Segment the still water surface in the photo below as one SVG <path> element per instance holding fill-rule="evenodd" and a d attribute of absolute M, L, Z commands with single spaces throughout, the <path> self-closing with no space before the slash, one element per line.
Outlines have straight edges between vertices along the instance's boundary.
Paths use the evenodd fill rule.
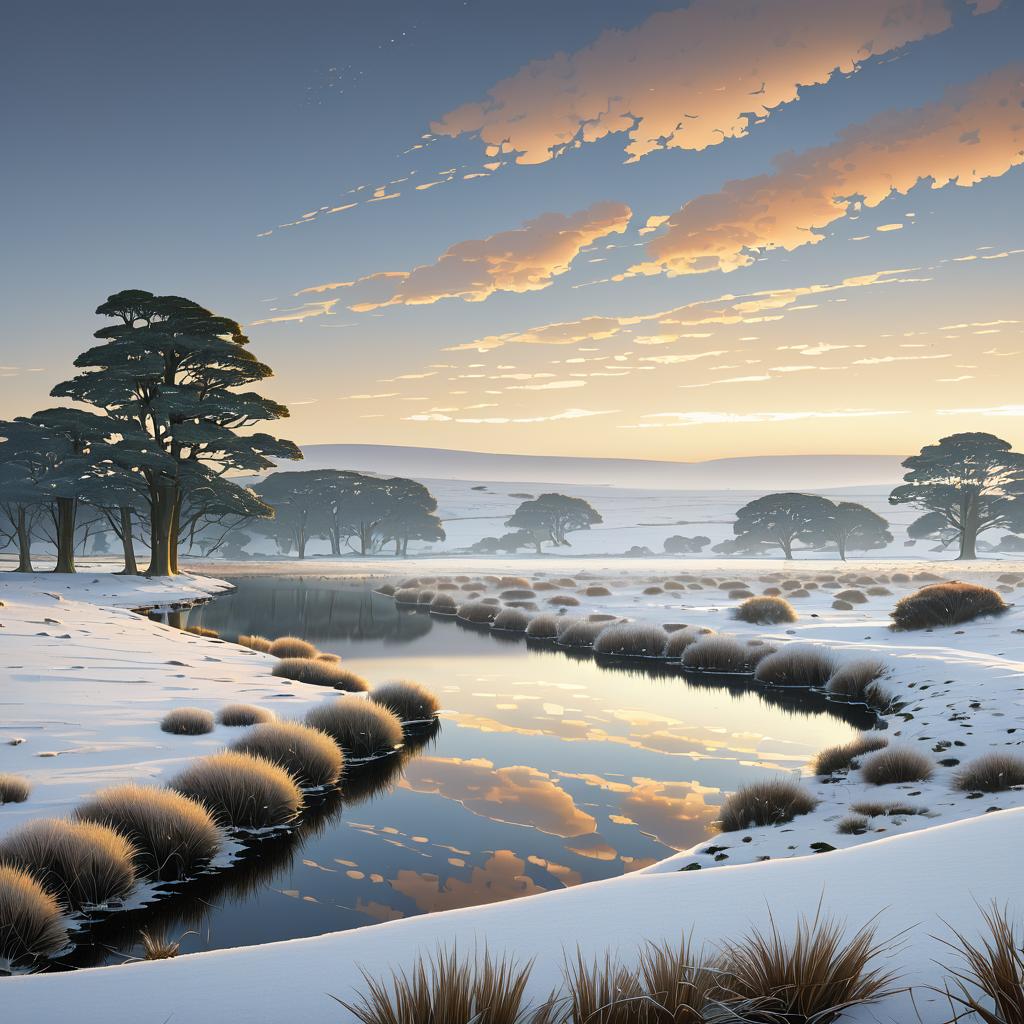
<path fill-rule="evenodd" d="M 806 698 L 781 704 L 740 685 L 687 678 L 658 666 L 607 666 L 399 608 L 367 587 L 331 580 L 265 577 L 236 579 L 237 590 L 189 613 L 189 622 L 216 629 L 229 640 L 243 633 L 295 634 L 344 657 L 346 665 L 375 682 L 396 678 L 416 679 L 439 695 L 445 710 L 438 731 L 402 756 L 353 781 L 343 803 L 336 795 L 315 806 L 296 834 L 259 845 L 247 861 L 143 912 L 114 915 L 96 931 L 94 945 L 78 953 L 78 962 L 116 962 L 137 948 L 140 928 L 180 938 L 182 953 L 320 934 L 423 913 L 494 902 L 635 871 L 710 837 L 722 794 L 776 769 L 796 771 L 822 746 L 848 739 L 859 723 Z"/>

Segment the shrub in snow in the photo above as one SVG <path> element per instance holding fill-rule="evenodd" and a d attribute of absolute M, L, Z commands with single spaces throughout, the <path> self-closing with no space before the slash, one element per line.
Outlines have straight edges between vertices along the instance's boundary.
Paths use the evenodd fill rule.
<path fill-rule="evenodd" d="M 796 816 L 810 813 L 819 803 L 812 793 L 790 778 L 779 778 L 749 784 L 727 796 L 722 806 L 719 824 L 722 832 L 740 831 L 748 828 L 782 824 L 793 820 Z"/>
<path fill-rule="evenodd" d="M 835 664 L 832 654 L 824 648 L 808 645 L 787 645 L 760 661 L 754 677 L 760 682 L 778 686 L 820 687 L 824 685 L 833 673 Z"/>
<path fill-rule="evenodd" d="M 278 637 L 271 643 L 269 653 L 278 658 L 314 658 L 318 650 L 311 644 L 299 638 L 291 636 Z"/>
<path fill-rule="evenodd" d="M 866 595 L 861 591 L 856 589 L 839 590 L 835 595 L 835 599 L 843 601 L 852 604 L 859 604 L 866 603 L 868 599 Z"/>
<path fill-rule="evenodd" d="M 200 735 L 212 732 L 214 728 L 214 716 L 209 710 L 193 707 L 180 707 L 171 710 L 161 719 L 160 727 L 163 732 L 179 735 Z"/>
<path fill-rule="evenodd" d="M 966 791 L 998 792 L 1024 785 L 1024 756 L 1003 752 L 992 752 L 981 756 L 959 769 L 954 777 L 955 788 Z"/>
<path fill-rule="evenodd" d="M 302 794 L 292 776 L 277 764 L 263 758 L 233 750 L 229 750 L 195 760 L 168 783 L 171 789 L 203 804 L 221 825 L 239 828 L 263 828 L 280 826 L 293 821 L 303 804 Z"/>
<path fill-rule="evenodd" d="M 7 803 L 21 803 L 27 800 L 31 792 L 31 785 L 24 777 L 10 773 L 0 773 L 0 805 Z"/>
<path fill-rule="evenodd" d="M 87 906 L 99 906 L 123 900 L 135 884 L 134 848 L 124 836 L 101 824 L 53 818 L 40 818 L 28 821 L 6 834 L 0 842 L 0 862 L 26 870 L 47 890 L 57 896 L 63 905 L 72 910 Z"/>
<path fill-rule="evenodd" d="M 492 624 L 492 629 L 521 633 L 525 633 L 530 621 L 530 615 L 524 610 L 517 608 L 505 608 L 496 615 Z"/>
<path fill-rule="evenodd" d="M 682 655 L 682 664 L 684 668 L 699 671 L 723 673 L 751 673 L 759 661 L 771 654 L 774 649 L 766 645 L 741 642 L 735 638 L 716 634 L 699 639 L 685 648 Z"/>
<path fill-rule="evenodd" d="M 126 784 L 102 790 L 77 808 L 75 815 L 78 820 L 96 822 L 110 827 L 126 838 L 136 849 L 136 865 L 141 871 L 159 880 L 168 881 L 191 876 L 215 856 L 221 845 L 221 834 L 208 810 L 199 803 L 171 790 Z"/>
<path fill-rule="evenodd" d="M 457 616 L 460 620 L 473 624 L 490 625 L 500 610 L 500 606 L 482 601 L 471 601 L 462 604 L 458 609 Z"/>
<path fill-rule="evenodd" d="M 859 815 L 851 814 L 840 820 L 836 827 L 836 831 L 840 834 L 851 835 L 860 835 L 865 834 L 870 826 L 870 822 L 868 818 Z"/>
<path fill-rule="evenodd" d="M 599 585 L 590 585 L 581 592 L 586 596 L 591 597 L 596 597 L 611 596 L 611 592 L 607 587 Z"/>
<path fill-rule="evenodd" d="M 440 705 L 436 695 L 415 681 L 399 680 L 385 683 L 374 688 L 370 693 L 370 699 L 393 713 L 404 723 L 421 723 L 435 719 L 440 709 Z"/>
<path fill-rule="evenodd" d="M 764 933 L 756 928 L 742 940 L 724 943 L 721 962 L 715 966 L 722 972 L 722 990 L 717 1000 L 736 1013 L 721 1019 L 827 1024 L 847 1015 L 848 1009 L 876 1002 L 894 993 L 897 974 L 876 963 L 891 961 L 892 943 L 877 943 L 875 928 L 869 924 L 847 939 L 848 929 L 842 921 L 815 915 L 814 919 L 800 918 L 792 935 L 781 933 L 773 917 Z"/>
<path fill-rule="evenodd" d="M 551 614 L 541 614 L 532 618 L 526 629 L 527 638 L 548 640 L 557 638 L 560 621 L 558 616 Z"/>
<path fill-rule="evenodd" d="M 662 657 L 669 636 L 661 626 L 638 623 L 623 623 L 604 627 L 593 643 L 594 651 L 603 655 L 631 657 Z"/>
<path fill-rule="evenodd" d="M 685 626 L 677 630 L 672 631 L 667 638 L 663 652 L 664 656 L 670 658 L 680 657 L 687 647 L 703 637 L 714 635 L 715 631 L 709 627 Z"/>
<path fill-rule="evenodd" d="M 233 703 L 224 706 L 217 712 L 217 720 L 219 724 L 231 727 L 249 726 L 274 720 L 275 716 L 272 712 L 254 705 L 239 703 Z"/>
<path fill-rule="evenodd" d="M 572 607 L 578 606 L 580 602 L 576 597 L 569 595 L 555 595 L 546 600 L 548 604 L 553 606 Z"/>
<path fill-rule="evenodd" d="M 0 864 L 0 960 L 18 964 L 54 953 L 68 944 L 68 937 L 57 900 L 28 873 L 12 865 Z"/>
<path fill-rule="evenodd" d="M 817 754 L 813 762 L 813 772 L 819 776 L 826 776 L 858 766 L 857 758 L 867 753 L 882 749 L 888 745 L 888 739 L 881 735 L 863 734 L 848 743 L 835 745 L 825 748 Z"/>
<path fill-rule="evenodd" d="M 232 744 L 232 750 L 264 759 L 278 765 L 290 774 L 300 786 L 314 788 L 333 785 L 338 782 L 344 768 L 344 759 L 341 749 L 335 741 L 325 733 L 297 722 L 277 721 L 258 725 Z"/>
<path fill-rule="evenodd" d="M 597 637 L 608 627 L 601 623 L 595 623 L 585 620 L 576 620 L 566 619 L 561 622 L 557 637 L 557 642 L 559 646 L 570 648 L 583 649 L 592 648 Z"/>
<path fill-rule="evenodd" d="M 990 588 L 968 583 L 952 582 L 927 586 L 900 600 L 890 614 L 897 629 L 911 630 L 961 624 L 982 616 L 1000 614 L 1008 608 L 1002 597 Z"/>
<path fill-rule="evenodd" d="M 913 748 L 904 746 L 893 746 L 874 754 L 864 761 L 861 771 L 863 780 L 874 785 L 880 785 L 926 781 L 933 775 L 934 769 L 932 761 L 926 756 Z"/>
<path fill-rule="evenodd" d="M 306 724 L 327 734 L 340 746 L 349 760 L 363 760 L 393 753 L 403 742 L 403 732 L 401 722 L 393 712 L 371 701 L 351 696 L 346 696 L 327 702 L 311 709 L 305 717 Z"/>
<path fill-rule="evenodd" d="M 283 658 L 275 665 L 272 671 L 273 675 L 291 680 L 353 692 L 366 692 L 369 688 L 369 684 L 365 679 L 354 672 L 335 663 L 327 662 L 314 658 Z"/>
<path fill-rule="evenodd" d="M 262 653 L 269 653 L 272 645 L 271 641 L 263 636 L 252 634 L 243 634 L 238 637 L 237 642 L 240 645 Z"/>
<path fill-rule="evenodd" d="M 796 613 L 788 601 L 780 597 L 766 596 L 756 597 L 750 596 L 733 610 L 733 618 L 748 623 L 763 625 L 796 622 L 798 617 Z"/>

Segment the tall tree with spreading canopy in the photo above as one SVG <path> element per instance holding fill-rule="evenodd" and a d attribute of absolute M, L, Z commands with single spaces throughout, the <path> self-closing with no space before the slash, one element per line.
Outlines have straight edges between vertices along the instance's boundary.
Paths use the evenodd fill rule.
<path fill-rule="evenodd" d="M 950 435 L 905 460 L 904 484 L 895 488 L 889 496 L 890 505 L 908 504 L 923 510 L 931 527 L 941 529 L 940 521 L 953 531 L 959 547 L 958 559 L 975 559 L 977 539 L 983 532 L 996 529 L 1018 532 L 1024 529 L 1024 454 L 1012 451 L 1010 443 L 989 433 L 972 432 Z"/>
<path fill-rule="evenodd" d="M 81 354 L 74 363 L 85 372 L 56 386 L 51 394 L 98 407 L 117 420 L 128 421 L 171 459 L 166 467 L 142 467 L 150 513 L 150 575 L 161 576 L 176 574 L 180 521 L 188 487 L 210 475 L 220 480 L 225 492 L 235 485 L 225 478 L 232 472 L 256 473 L 273 468 L 273 458 L 302 459 L 298 446 L 265 433 L 244 433 L 259 423 L 287 417 L 287 408 L 252 391 L 239 390 L 273 375 L 271 370 L 247 349 L 248 339 L 237 322 L 217 315 L 188 299 L 129 289 L 110 296 L 96 311 L 116 322 L 95 332 L 101 343 Z"/>
<path fill-rule="evenodd" d="M 571 546 L 565 534 L 586 529 L 603 522 L 599 513 L 585 500 L 556 493 L 544 493 L 535 499 L 523 501 L 504 525 L 513 530 L 526 530 L 532 537 L 537 553 L 541 554 L 541 543 L 546 540 L 555 546 Z"/>
<path fill-rule="evenodd" d="M 893 540 L 888 521 L 862 504 L 854 502 L 841 501 L 834 504 L 830 513 L 811 534 L 810 539 L 815 542 L 835 545 L 841 560 L 845 561 L 850 550 L 872 550 L 884 547 Z"/>
<path fill-rule="evenodd" d="M 769 494 L 750 502 L 737 511 L 733 529 L 735 537 L 733 547 L 738 550 L 768 545 L 780 547 L 786 559 L 793 559 L 793 546 L 796 541 L 811 541 L 828 521 L 834 510 L 834 504 L 821 496 L 787 492 Z"/>

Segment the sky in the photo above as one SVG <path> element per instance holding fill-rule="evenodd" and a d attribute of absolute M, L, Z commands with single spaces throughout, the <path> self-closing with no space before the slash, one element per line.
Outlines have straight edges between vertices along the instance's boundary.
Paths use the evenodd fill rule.
<path fill-rule="evenodd" d="M 124 287 L 186 296 L 244 324 L 254 352 L 276 372 L 261 388 L 292 410 L 277 432 L 299 443 L 380 443 L 516 453 L 696 460 L 751 455 L 861 453 L 905 455 L 949 432 L 982 429 L 1023 444 L 1024 322 L 1020 283 L 1024 257 L 1024 0 L 558 0 L 419 0 L 415 2 L 111 2 L 11 4 L 0 41 L 3 213 L 0 402 L 7 417 L 53 405 L 47 394 L 102 325 L 95 306 Z"/>

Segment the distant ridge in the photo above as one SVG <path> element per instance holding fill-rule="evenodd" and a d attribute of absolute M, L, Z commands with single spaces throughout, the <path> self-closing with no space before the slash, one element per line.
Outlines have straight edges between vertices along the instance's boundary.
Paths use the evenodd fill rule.
<path fill-rule="evenodd" d="M 425 479 L 591 485 L 664 490 L 740 490 L 819 489 L 876 485 L 892 486 L 903 478 L 899 457 L 875 455 L 801 455 L 740 457 L 687 463 L 666 461 L 502 454 L 430 448 L 358 444 L 321 444 L 303 446 L 304 463 L 282 464 L 279 469 L 348 469 Z"/>

